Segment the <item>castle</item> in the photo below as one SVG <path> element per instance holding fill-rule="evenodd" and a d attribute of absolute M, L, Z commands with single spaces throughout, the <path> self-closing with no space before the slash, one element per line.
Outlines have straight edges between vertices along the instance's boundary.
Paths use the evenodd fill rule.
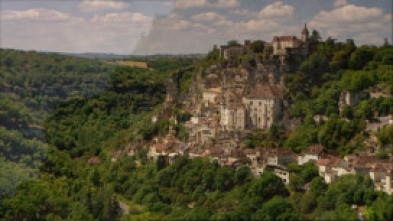
<path fill-rule="evenodd" d="M 281 56 L 292 55 L 308 56 L 309 38 L 309 32 L 306 24 L 304 24 L 304 27 L 301 33 L 301 38 L 299 39 L 295 36 L 274 36 L 271 43 L 265 42 L 264 47 L 266 51 L 271 46 L 273 50 L 273 55 Z M 252 53 L 250 48 L 251 42 L 250 40 L 245 40 L 243 45 L 222 45 L 220 51 L 221 57 L 225 59 L 229 59 L 235 57 L 239 55 L 251 54 Z"/>

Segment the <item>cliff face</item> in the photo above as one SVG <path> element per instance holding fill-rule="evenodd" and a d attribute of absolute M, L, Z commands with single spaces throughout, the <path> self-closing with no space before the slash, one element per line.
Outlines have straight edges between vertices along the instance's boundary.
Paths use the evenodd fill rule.
<path fill-rule="evenodd" d="M 164 106 L 168 109 L 175 105 L 186 104 L 186 107 L 193 109 L 197 108 L 201 102 L 201 94 L 206 90 L 212 88 L 219 88 L 227 92 L 227 99 L 231 102 L 241 102 L 241 98 L 252 91 L 257 84 L 265 84 L 277 86 L 284 91 L 285 87 L 283 80 L 284 68 L 276 61 L 266 61 L 264 62 L 258 62 L 256 66 L 252 66 L 248 64 L 241 64 L 236 66 L 230 65 L 214 64 L 204 70 L 200 67 L 193 67 L 181 70 L 173 74 L 170 79 L 167 80 L 166 85 L 167 96 Z M 186 72 L 193 71 L 192 79 L 188 89 L 188 91 L 181 92 L 181 79 Z"/>
<path fill-rule="evenodd" d="M 191 67 L 183 69 L 182 69 L 172 74 L 172 76 L 165 82 L 166 94 L 166 100 L 165 98 L 164 106 L 163 115 L 167 117 L 170 117 L 172 113 L 172 108 L 177 107 L 182 106 L 180 105 L 190 98 L 187 95 L 190 93 L 187 91 L 183 92 L 182 90 L 181 92 L 181 80 L 187 72 L 191 72 L 195 71 L 195 67 Z M 194 86 L 194 82 L 197 82 L 196 76 L 194 75 L 189 89 L 194 91 L 198 91 L 197 89 L 195 90 Z"/>

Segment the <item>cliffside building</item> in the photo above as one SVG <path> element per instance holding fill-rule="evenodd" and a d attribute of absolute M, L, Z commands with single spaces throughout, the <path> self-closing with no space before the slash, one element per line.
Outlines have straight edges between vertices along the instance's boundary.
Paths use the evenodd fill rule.
<path fill-rule="evenodd" d="M 302 34 L 301 39 L 299 39 L 295 36 L 274 36 L 273 39 L 272 43 L 273 49 L 273 55 L 285 56 L 286 55 L 301 55 L 306 56 L 308 53 L 308 45 L 309 33 L 306 24 L 305 24 L 303 29 L 301 33 Z"/>
<path fill-rule="evenodd" d="M 282 112 L 281 90 L 277 86 L 266 84 L 257 84 L 252 91 L 242 98 L 242 103 L 236 104 L 226 104 L 225 99 L 222 99 L 221 108 L 221 125 L 222 129 L 227 130 L 261 129 L 269 129 L 273 123 L 278 121 Z"/>
<path fill-rule="evenodd" d="M 250 48 L 251 41 L 249 40 L 245 40 L 244 43 L 244 45 L 222 45 L 221 48 L 220 52 L 221 56 L 222 57 L 226 59 L 235 57 L 239 55 L 250 54 L 251 51 Z"/>

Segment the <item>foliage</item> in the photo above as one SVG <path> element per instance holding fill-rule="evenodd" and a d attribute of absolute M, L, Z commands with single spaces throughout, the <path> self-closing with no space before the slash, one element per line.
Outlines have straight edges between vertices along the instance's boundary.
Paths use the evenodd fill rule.
<path fill-rule="evenodd" d="M 377 136 L 380 143 L 384 145 L 393 145 L 393 126 L 391 125 L 384 128 L 380 131 L 378 132 Z"/>
<path fill-rule="evenodd" d="M 258 53 L 262 53 L 264 50 L 264 42 L 260 40 L 255 40 L 257 41 L 253 41 L 250 45 L 250 48 L 253 52 Z"/>
<path fill-rule="evenodd" d="M 229 46 L 240 46 L 240 43 L 236 40 L 231 40 L 226 44 Z"/>
<path fill-rule="evenodd" d="M 152 58 L 147 60 L 147 63 L 148 67 L 160 72 L 167 72 L 176 70 L 180 68 L 189 66 L 198 60 L 195 58 L 188 58 L 164 57 L 160 57 L 158 58 Z"/>
<path fill-rule="evenodd" d="M 318 177 L 318 168 L 312 164 L 311 163 L 307 163 L 303 165 L 298 165 L 294 163 L 295 164 L 292 164 L 288 165 L 288 169 L 289 169 L 291 173 L 290 178 L 290 188 L 295 191 L 301 191 L 303 186 L 307 183 L 312 182 L 313 178 Z"/>

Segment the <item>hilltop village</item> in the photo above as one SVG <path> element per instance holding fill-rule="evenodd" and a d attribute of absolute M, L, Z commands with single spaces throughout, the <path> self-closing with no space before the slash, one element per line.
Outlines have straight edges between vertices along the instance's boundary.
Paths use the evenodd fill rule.
<path fill-rule="evenodd" d="M 284 82 L 283 75 L 287 72 L 296 70 L 297 66 L 293 61 L 297 58 L 305 58 L 309 55 L 310 45 L 310 35 L 305 24 L 299 36 L 274 36 L 271 42 L 265 42 L 263 50 L 257 56 L 251 48 L 251 41 L 245 40 L 243 45 L 236 42 L 219 47 L 215 46 L 213 50 L 218 51 L 222 62 L 215 62 L 204 68 L 198 69 L 193 77 L 188 91 L 182 94 L 177 85 L 176 78 L 170 79 L 167 83 L 167 94 L 162 112 L 154 115 L 151 120 L 153 124 L 163 117 L 170 117 L 175 124 L 182 124 L 173 117 L 174 109 L 180 107 L 180 112 L 191 117 L 183 123 L 188 132 L 188 138 L 181 140 L 175 136 L 174 128 L 170 128 L 168 134 L 154 138 L 150 143 L 131 143 L 122 151 L 118 151 L 112 156 L 112 161 L 116 161 L 118 157 L 124 153 L 135 157 L 139 148 L 146 148 L 148 158 L 156 160 L 165 159 L 170 163 L 174 162 L 176 158 L 187 155 L 191 159 L 199 157 L 207 157 L 222 166 L 227 166 L 236 168 L 242 165 L 247 165 L 255 176 L 259 176 L 266 170 L 271 171 L 282 179 L 285 184 L 290 184 L 290 171 L 287 164 L 296 163 L 300 165 L 311 163 L 318 167 L 319 175 L 323 177 L 328 184 L 332 183 L 340 176 L 346 174 L 356 174 L 369 175 L 373 181 L 377 190 L 393 195 L 393 161 L 388 159 L 377 159 L 374 154 L 367 152 L 339 157 L 320 144 L 313 144 L 298 154 L 286 147 L 269 146 L 262 148 L 248 148 L 245 143 L 246 139 L 255 131 L 267 131 L 274 125 L 282 125 L 289 131 L 296 127 L 300 120 L 288 117 L 289 102 L 284 98 L 288 90 Z M 372 93 L 344 91 L 337 102 L 341 112 L 347 106 L 352 107 L 358 104 L 363 97 L 376 95 Z M 366 130 L 377 131 L 386 126 L 393 124 L 392 117 L 380 117 L 378 123 L 369 122 Z M 321 115 L 314 115 L 315 122 L 326 120 L 327 116 Z M 370 139 L 368 145 L 376 147 L 376 142 Z M 91 159 L 91 163 L 96 163 L 97 159 Z"/>

